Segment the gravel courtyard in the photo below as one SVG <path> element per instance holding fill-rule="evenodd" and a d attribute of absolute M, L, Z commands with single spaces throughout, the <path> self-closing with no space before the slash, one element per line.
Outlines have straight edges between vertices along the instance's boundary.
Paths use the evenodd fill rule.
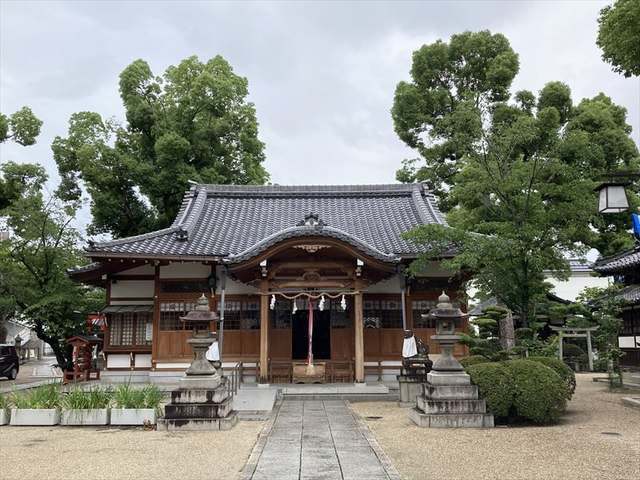
<path fill-rule="evenodd" d="M 525 480 L 552 479 L 637 480 L 640 476 L 640 410 L 623 406 L 619 400 L 624 394 L 609 393 L 605 384 L 593 382 L 590 374 L 578 375 L 576 393 L 561 424 L 549 427 L 497 428 L 490 430 L 454 430 L 422 429 L 415 426 L 408 420 L 406 409 L 398 408 L 395 403 L 383 402 L 352 403 L 352 408 L 362 416 L 383 416 L 378 420 L 367 420 L 378 441 L 404 479 L 475 479 L 494 479 Z"/>
<path fill-rule="evenodd" d="M 203 432 L 171 433 L 133 429 L 50 427 L 0 427 L 0 480 L 20 480 L 28 478 L 69 479 L 159 480 L 182 478 L 192 480 L 225 480 L 238 478 L 264 423 L 240 421 L 233 430 L 225 432 Z"/>

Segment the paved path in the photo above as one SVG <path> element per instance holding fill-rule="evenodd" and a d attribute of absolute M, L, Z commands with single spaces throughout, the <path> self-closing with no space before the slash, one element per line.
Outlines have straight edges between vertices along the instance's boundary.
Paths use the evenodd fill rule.
<path fill-rule="evenodd" d="M 285 400 L 281 405 L 269 430 L 258 442 L 244 472 L 244 479 L 261 480 L 300 480 L 304 479 L 325 480 L 378 480 L 399 479 L 398 475 L 363 422 L 356 417 L 345 402 L 340 400 L 324 401 L 301 401 Z"/>

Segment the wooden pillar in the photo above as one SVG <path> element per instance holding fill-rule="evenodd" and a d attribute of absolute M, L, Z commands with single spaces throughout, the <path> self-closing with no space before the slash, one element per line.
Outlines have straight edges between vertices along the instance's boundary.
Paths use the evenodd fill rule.
<path fill-rule="evenodd" d="M 154 267 L 154 304 L 152 322 L 152 370 L 155 370 L 156 361 L 159 355 L 158 346 L 159 327 L 160 317 L 160 265 L 156 264 Z"/>
<path fill-rule="evenodd" d="M 268 383 L 269 343 L 269 306 L 268 285 L 268 281 L 262 281 L 261 286 L 260 309 L 260 383 Z"/>
<path fill-rule="evenodd" d="M 355 339 L 355 380 L 357 383 L 361 383 L 365 381 L 364 365 L 364 343 L 363 338 L 364 334 L 363 315 L 363 295 L 360 290 L 358 285 L 355 286 L 358 291 L 355 295 L 354 301 L 355 319 L 354 325 Z"/>
<path fill-rule="evenodd" d="M 589 371 L 593 371 L 593 355 L 591 339 L 591 332 L 592 331 L 588 330 L 586 332 L 588 356 L 588 361 Z"/>

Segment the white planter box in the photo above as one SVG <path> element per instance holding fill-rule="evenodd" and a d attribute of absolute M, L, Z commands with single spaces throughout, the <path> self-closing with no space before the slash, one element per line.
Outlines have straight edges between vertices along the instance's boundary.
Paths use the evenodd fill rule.
<path fill-rule="evenodd" d="M 107 425 L 109 424 L 109 410 L 105 408 L 106 409 L 81 409 L 63 410 L 61 416 L 61 425 L 73 426 Z"/>
<path fill-rule="evenodd" d="M 144 425 L 146 421 L 147 423 L 156 424 L 156 414 L 155 409 L 133 409 L 111 408 L 111 425 Z"/>
<path fill-rule="evenodd" d="M 0 409 L 0 426 L 8 424 L 10 419 L 10 411 L 7 409 Z"/>
<path fill-rule="evenodd" d="M 11 415 L 10 424 L 17 426 L 49 426 L 58 425 L 60 421 L 60 410 L 56 409 L 17 409 L 15 408 L 11 410 Z"/>

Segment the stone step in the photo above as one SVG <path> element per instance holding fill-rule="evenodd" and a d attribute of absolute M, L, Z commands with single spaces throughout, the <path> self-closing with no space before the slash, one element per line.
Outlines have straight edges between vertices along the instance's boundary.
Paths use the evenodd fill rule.
<path fill-rule="evenodd" d="M 237 412 L 231 411 L 225 418 L 202 418 L 180 419 L 168 419 L 165 417 L 158 419 L 157 426 L 158 431 L 205 431 L 230 430 L 237 423 L 238 419 Z"/>
<path fill-rule="evenodd" d="M 431 400 L 450 399 L 464 399 L 473 400 L 479 398 L 477 385 L 433 385 L 428 383 L 424 385 L 424 397 Z"/>
<path fill-rule="evenodd" d="M 171 392 L 171 404 L 211 404 L 220 403 L 231 397 L 224 384 L 219 387 L 214 389 L 176 389 Z"/>
<path fill-rule="evenodd" d="M 232 410 L 232 399 L 227 397 L 223 402 L 216 404 L 205 403 L 183 404 L 167 404 L 165 407 L 165 418 L 170 419 L 182 419 L 203 418 L 210 419 L 226 417 Z"/>
<path fill-rule="evenodd" d="M 409 412 L 409 417 L 418 427 L 433 428 L 490 428 L 494 427 L 494 420 L 493 415 L 480 413 L 462 413 L 440 414 L 427 414 L 422 412 L 416 408 L 412 408 Z"/>
<path fill-rule="evenodd" d="M 486 401 L 483 399 L 469 399 L 431 400 L 421 396 L 417 398 L 417 408 L 427 414 L 461 413 L 486 413 Z"/>

